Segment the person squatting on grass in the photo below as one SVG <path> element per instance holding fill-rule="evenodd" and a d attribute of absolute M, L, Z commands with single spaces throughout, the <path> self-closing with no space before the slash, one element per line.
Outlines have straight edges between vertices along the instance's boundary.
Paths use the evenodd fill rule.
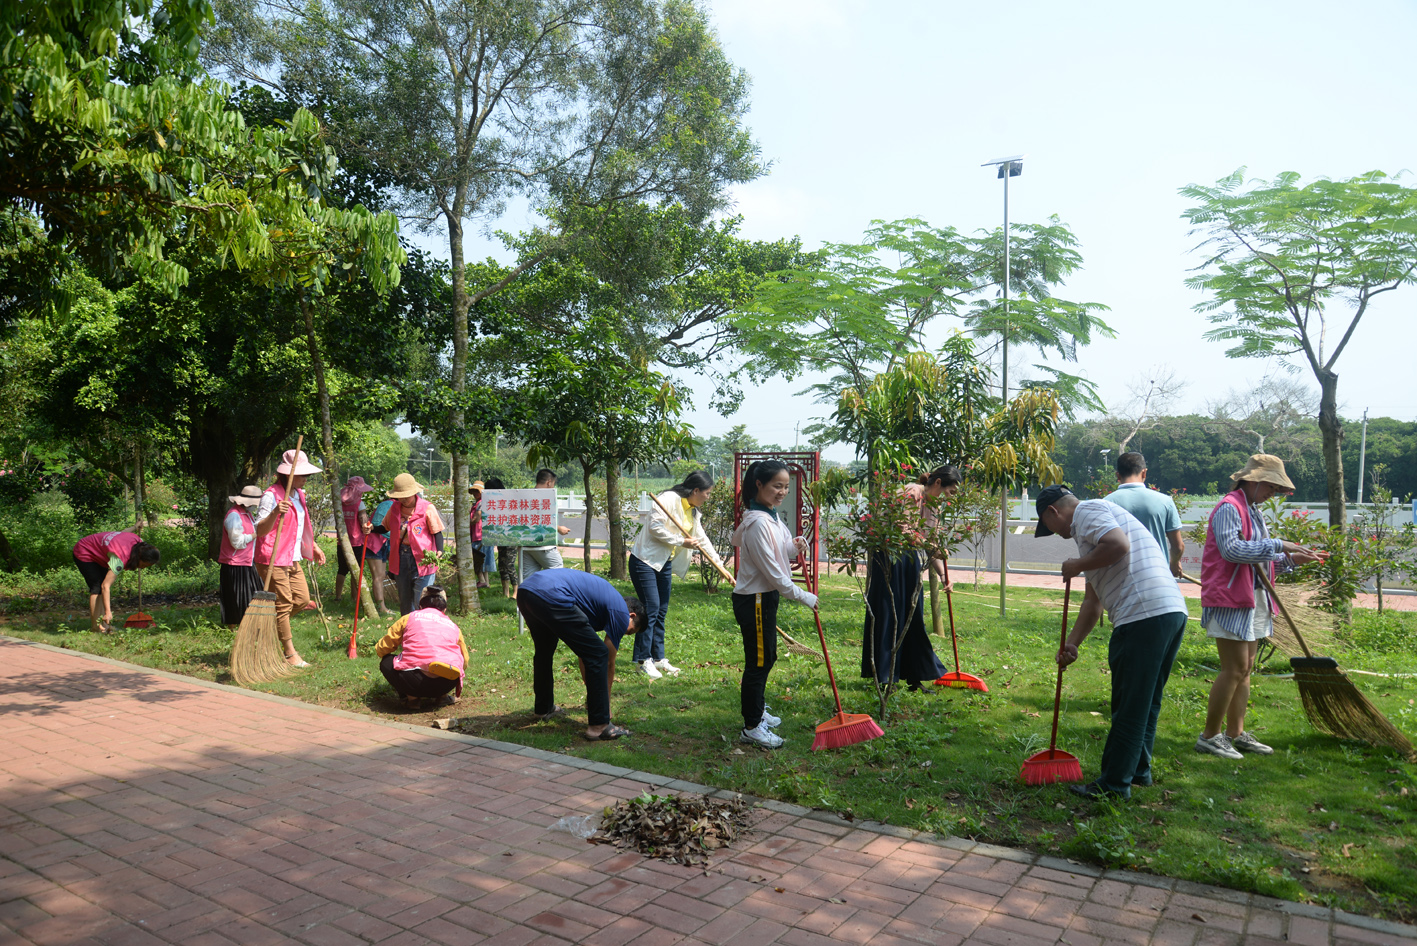
<path fill-rule="evenodd" d="M 1273 750 L 1243 728 L 1250 691 L 1250 678 L 1260 641 L 1272 635 L 1275 606 L 1260 578 L 1258 567 L 1267 567 L 1272 582 L 1278 562 L 1282 571 L 1322 558 L 1320 553 L 1291 542 L 1269 538 L 1264 517 L 1258 507 L 1276 494 L 1290 494 L 1294 488 L 1278 456 L 1253 454 L 1243 469 L 1232 474 L 1232 490 L 1212 509 L 1202 555 L 1202 626 L 1216 642 L 1221 666 L 1210 691 L 1205 726 L 1196 743 L 1195 750 L 1233 760 L 1243 759 L 1242 753 L 1271 754 Z"/>
<path fill-rule="evenodd" d="M 380 671 L 409 709 L 416 709 L 425 701 L 437 701 L 436 705 L 451 705 L 462 694 L 463 680 L 469 657 L 465 642 L 458 626 L 446 616 L 447 595 L 441 586 L 431 585 L 423 589 L 417 610 L 396 620 L 375 647 L 375 655 L 381 658 Z"/>
<path fill-rule="evenodd" d="M 419 494 L 425 489 L 409 472 L 396 475 L 392 488 L 386 492 L 387 498 L 396 500 L 377 527 L 390 537 L 389 570 L 395 577 L 398 590 L 401 615 L 412 612 L 424 589 L 433 584 L 437 577 L 438 558 L 444 547 L 443 524 L 436 508 Z"/>
<path fill-rule="evenodd" d="M 125 569 L 144 569 L 160 562 L 160 552 L 156 547 L 141 540 L 136 525 L 133 531 L 99 533 L 86 536 L 78 541 L 72 549 L 74 561 L 89 589 L 90 631 L 108 634 L 112 632 L 111 587 Z M 103 618 L 99 620 L 98 603 L 101 596 L 103 605 Z"/>
<path fill-rule="evenodd" d="M 783 594 L 815 610 L 819 599 L 793 582 L 791 568 L 793 559 L 808 552 L 805 537 L 794 537 L 775 511 L 789 491 L 790 478 L 786 464 L 778 460 L 762 460 L 753 462 L 744 474 L 741 496 L 745 513 L 732 535 L 732 545 L 739 549 L 739 568 L 732 598 L 734 616 L 743 635 L 744 663 L 740 699 L 743 724 L 739 741 L 770 749 L 779 748 L 785 740 L 771 730 L 781 725 L 781 719 L 771 715 L 765 700 L 766 683 L 777 654 L 776 614 Z"/>
<path fill-rule="evenodd" d="M 1084 573 L 1087 588 L 1073 628 L 1055 658 L 1063 668 L 1076 661 L 1080 644 L 1086 639 L 1106 607 L 1113 624 L 1108 656 L 1111 687 L 1111 726 L 1102 754 L 1100 776 L 1088 784 L 1071 786 L 1072 791 L 1086 797 L 1113 796 L 1130 797 L 1131 787 L 1152 785 L 1152 755 L 1163 692 L 1184 633 L 1189 612 L 1160 548 L 1142 523 L 1124 508 L 1102 499 L 1081 501 L 1063 486 L 1050 486 L 1041 491 L 1035 503 L 1039 521 L 1035 536 L 1057 535 L 1075 539 L 1080 556 L 1063 561 L 1061 568 L 1065 581 Z"/>
<path fill-rule="evenodd" d="M 220 568 L 219 594 L 222 623 L 234 630 L 241 622 L 254 594 L 262 590 L 261 577 L 253 565 L 255 549 L 256 527 L 250 511 L 259 507 L 263 492 L 258 486 L 249 485 L 242 488 L 239 494 L 227 497 L 232 505 L 224 517 L 218 561 Z"/>
<path fill-rule="evenodd" d="M 290 616 L 307 605 L 310 599 L 305 577 L 299 562 L 309 559 L 319 566 L 325 563 L 324 553 L 316 542 L 303 486 L 308 476 L 323 471 L 311 463 L 303 451 L 287 450 L 283 455 L 274 483 L 263 493 L 255 520 L 257 540 L 255 563 L 262 580 L 271 575 L 271 589 L 276 595 L 277 631 L 283 646 L 287 663 L 296 667 L 308 666 L 296 650 L 291 633 Z M 276 548 L 276 528 L 279 523 L 279 544 Z"/>
<path fill-rule="evenodd" d="M 564 568 L 545 569 L 525 578 L 516 595 L 517 606 L 525 621 L 534 646 L 533 668 L 534 712 L 544 721 L 564 714 L 554 701 L 554 655 L 560 642 L 564 642 L 578 658 L 586 692 L 587 729 L 584 734 L 587 740 L 611 740 L 630 735 L 630 730 L 611 722 L 610 698 L 615 676 L 615 658 L 623 636 L 640 632 L 646 625 L 645 605 L 636 598 L 620 594 L 608 581 L 592 573 Z M 604 632 L 603 642 L 596 634 Z"/>
<path fill-rule="evenodd" d="M 633 655 L 634 663 L 652 680 L 681 672 L 667 660 L 665 648 L 665 625 L 673 578 L 687 575 L 690 565 L 690 550 L 698 550 L 716 559 L 717 554 L 703 530 L 700 509 L 709 496 L 714 484 L 709 474 L 697 470 L 685 477 L 684 481 L 659 495 L 659 504 L 651 503 L 646 526 L 640 531 L 629 557 L 629 574 L 637 594 L 648 610 L 648 629 L 636 637 Z M 665 509 L 673 513 L 677 521 L 691 530 L 688 536 L 668 519 Z"/>

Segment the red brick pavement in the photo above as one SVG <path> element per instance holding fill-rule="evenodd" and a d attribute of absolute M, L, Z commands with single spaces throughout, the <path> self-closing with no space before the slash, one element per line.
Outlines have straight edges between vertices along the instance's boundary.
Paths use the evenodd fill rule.
<path fill-rule="evenodd" d="M 669 780 L 563 756 L 393 724 L 0 638 L 0 943 L 129 946 L 303 943 L 315 946 L 374 943 L 520 946 L 583 943 L 593 946 L 813 946 L 927 944 L 946 946 L 1281 946 L 1413 946 L 1417 929 L 1155 877 L 1097 872 L 1022 852 L 845 823 L 782 804 L 765 806 L 748 847 L 719 857 L 710 871 L 667 865 L 547 829 L 564 815 L 594 812 L 613 800 L 664 786 Z"/>

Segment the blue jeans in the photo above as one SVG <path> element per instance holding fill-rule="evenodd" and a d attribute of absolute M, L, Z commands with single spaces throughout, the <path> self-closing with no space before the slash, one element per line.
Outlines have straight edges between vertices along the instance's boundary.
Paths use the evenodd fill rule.
<path fill-rule="evenodd" d="M 645 605 L 647 613 L 647 627 L 635 636 L 633 659 L 636 664 L 642 664 L 646 659 L 665 660 L 665 624 L 673 580 L 672 559 L 657 571 L 631 553 L 629 557 L 630 577 L 637 595 Z"/>
<path fill-rule="evenodd" d="M 437 576 L 436 571 L 424 576 L 419 576 L 412 552 L 406 544 L 401 549 L 400 570 L 395 579 L 400 601 L 400 613 L 406 615 L 417 609 L 417 604 L 424 588 L 435 583 Z"/>

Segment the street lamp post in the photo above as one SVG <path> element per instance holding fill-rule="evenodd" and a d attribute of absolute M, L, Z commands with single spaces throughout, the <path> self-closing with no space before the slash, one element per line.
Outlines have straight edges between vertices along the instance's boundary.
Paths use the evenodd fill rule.
<path fill-rule="evenodd" d="M 430 482 L 433 480 L 432 472 L 433 466 L 433 458 L 434 448 L 428 448 L 428 455 L 427 459 L 428 469 L 428 478 Z"/>
<path fill-rule="evenodd" d="M 1009 197 L 1009 179 L 1021 175 L 1024 155 L 1020 154 L 986 162 L 982 166 L 998 166 L 997 178 L 1004 181 L 1004 260 L 1003 291 L 1004 325 L 1002 335 L 1001 382 L 1001 402 L 1007 406 L 1008 370 L 1009 299 L 1011 271 L 1010 260 Z M 1000 594 L 1000 617 L 1006 617 L 1007 542 L 1009 514 L 1009 491 L 1007 485 L 1001 491 L 1000 518 L 1000 553 L 999 572 Z"/>

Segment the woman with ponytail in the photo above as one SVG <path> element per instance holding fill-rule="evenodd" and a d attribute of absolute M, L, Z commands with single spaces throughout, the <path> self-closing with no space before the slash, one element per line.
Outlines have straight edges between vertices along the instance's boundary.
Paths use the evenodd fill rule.
<path fill-rule="evenodd" d="M 648 620 L 647 629 L 636 636 L 633 657 L 635 663 L 651 680 L 681 672 L 667 660 L 665 649 L 665 624 L 673 578 L 686 576 L 690 565 L 691 550 L 698 550 L 716 559 L 717 553 L 703 531 L 700 509 L 711 493 L 714 483 L 708 473 L 697 471 L 685 476 L 684 481 L 659 495 L 657 503 L 651 503 L 647 525 L 641 531 L 630 553 L 629 571 L 636 593 L 646 606 Z M 670 514 L 689 531 L 689 535 L 668 519 Z"/>

